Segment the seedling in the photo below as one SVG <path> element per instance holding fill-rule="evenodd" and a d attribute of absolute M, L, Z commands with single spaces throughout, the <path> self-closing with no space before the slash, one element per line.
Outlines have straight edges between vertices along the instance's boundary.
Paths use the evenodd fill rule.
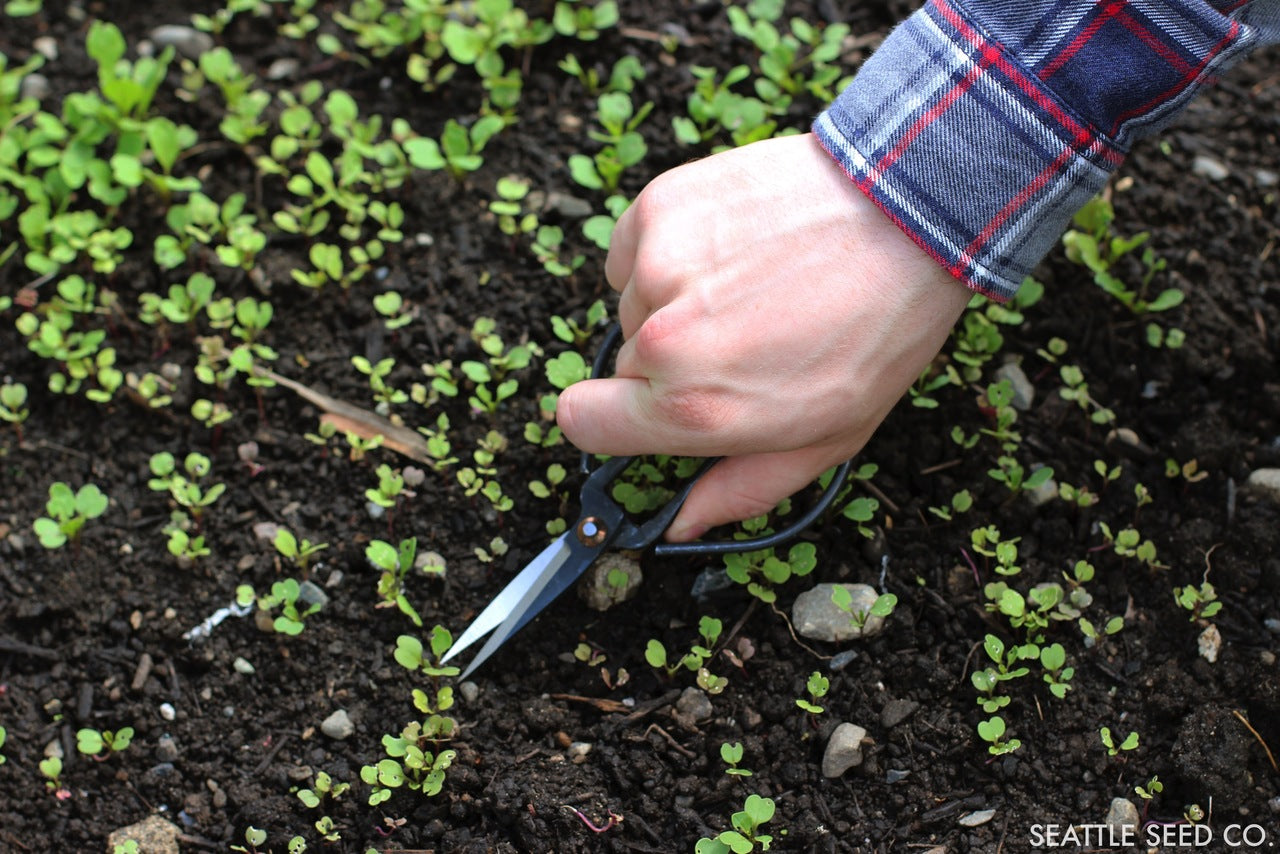
<path fill-rule="evenodd" d="M 402 148 L 414 167 L 426 170 L 446 169 L 455 180 L 461 182 L 484 163 L 481 153 L 487 144 L 506 124 L 500 116 L 482 116 L 468 129 L 452 118 L 447 120 L 444 130 L 439 140 L 423 137 L 416 137 L 405 141 Z"/>
<path fill-rule="evenodd" d="M 44 547 L 51 550 L 60 547 L 69 541 L 77 542 L 82 528 L 88 520 L 100 517 L 107 509 L 108 499 L 95 484 L 86 484 L 74 493 L 68 485 L 62 482 L 54 482 L 49 489 L 49 499 L 46 505 L 47 517 L 38 517 L 33 524 L 34 531 Z"/>
<path fill-rule="evenodd" d="M 589 131 L 589 137 L 604 144 L 601 150 L 592 157 L 584 154 L 574 154 L 569 157 L 568 164 L 570 174 L 577 183 L 589 189 L 613 191 L 617 189 L 622 175 L 626 169 L 639 163 L 647 153 L 647 145 L 637 128 L 653 109 L 653 102 L 647 102 L 637 110 L 626 92 L 608 92 L 597 98 L 597 117 L 604 131 Z"/>
<path fill-rule="evenodd" d="M 884 619 L 891 615 L 896 606 L 898 600 L 895 594 L 889 593 L 880 594 L 869 609 L 865 610 L 855 611 L 852 604 L 852 593 L 842 585 L 837 585 L 833 588 L 831 599 L 835 606 L 849 615 L 853 625 L 860 631 L 864 629 L 868 621 L 873 617 Z"/>
<path fill-rule="evenodd" d="M 808 678 L 806 684 L 806 690 L 808 698 L 799 698 L 795 701 L 797 706 L 806 712 L 813 718 L 825 712 L 824 708 L 816 703 L 828 694 L 830 684 L 829 679 L 817 671 L 813 671 Z"/>
<path fill-rule="evenodd" d="M 1089 387 L 1080 368 L 1075 365 L 1062 365 L 1059 369 L 1059 374 L 1064 385 L 1057 390 L 1062 399 L 1075 402 L 1080 409 L 1087 413 L 1091 422 L 1097 424 L 1109 424 L 1115 422 L 1116 418 L 1115 412 L 1099 403 L 1089 394 Z"/>
<path fill-rule="evenodd" d="M 64 799 L 71 794 L 62 785 L 61 776 L 63 765 L 61 758 L 53 755 L 42 760 L 38 764 L 38 768 L 41 774 L 45 779 L 45 785 L 47 789 L 60 799 Z"/>
<path fill-rule="evenodd" d="M 944 521 L 952 521 L 956 515 L 966 512 L 973 506 L 973 497 L 968 488 L 957 492 L 953 495 L 948 505 L 939 507 L 929 507 L 928 511 Z"/>
<path fill-rule="evenodd" d="M 147 481 L 149 488 L 155 491 L 168 491 L 176 502 L 190 512 L 198 524 L 203 512 L 217 500 L 227 487 L 222 483 L 213 484 L 206 489 L 197 482 L 211 470 L 211 462 L 208 457 L 194 452 L 187 455 L 183 462 L 183 472 L 178 472 L 175 457 L 169 452 L 160 452 L 150 458 L 149 467 L 153 477 Z"/>
<path fill-rule="evenodd" d="M 442 666 L 438 661 L 453 644 L 453 637 L 444 627 L 437 625 L 432 628 L 429 639 L 430 651 L 428 655 L 419 639 L 409 635 L 398 636 L 394 659 L 409 671 L 420 671 L 433 679 L 441 677 L 459 675 L 460 669 L 455 666 Z"/>
<path fill-rule="evenodd" d="M 606 322 L 608 318 L 608 312 L 602 300 L 597 300 L 585 311 L 585 326 L 580 326 L 572 316 L 567 318 L 556 315 L 551 317 L 551 326 L 553 334 L 560 340 L 576 348 L 582 347 L 590 338 L 594 331 Z"/>
<path fill-rule="evenodd" d="M 1194 585 L 1188 585 L 1174 589 L 1174 598 L 1178 605 L 1190 613 L 1190 621 L 1194 622 L 1202 619 L 1206 620 L 1214 616 L 1221 610 L 1223 603 L 1218 600 L 1215 587 L 1205 579 L 1198 588 Z"/>
<path fill-rule="evenodd" d="M 272 543 L 279 553 L 294 564 L 302 573 L 306 574 L 315 555 L 328 548 L 328 543 L 314 543 L 304 538 L 300 540 L 290 531 L 286 528 L 280 527 Z"/>
<path fill-rule="evenodd" d="M 1141 252 L 1141 263 L 1144 271 L 1138 287 L 1130 287 L 1117 274 L 1117 266 L 1122 259 L 1146 243 L 1150 235 L 1146 231 L 1128 239 L 1113 234 L 1110 227 L 1116 215 L 1109 201 L 1100 195 L 1084 205 L 1073 217 L 1074 228 L 1067 231 L 1062 237 L 1067 259 L 1092 271 L 1094 282 L 1137 316 L 1168 310 L 1182 304 L 1185 294 L 1176 288 L 1165 289 L 1153 299 L 1147 300 L 1146 295 L 1156 274 L 1165 269 L 1167 261 L 1157 257 L 1149 246 Z"/>
<path fill-rule="evenodd" d="M 1151 570 L 1162 569 L 1168 569 L 1168 567 L 1158 562 L 1156 545 L 1149 539 L 1143 540 L 1139 531 L 1132 527 L 1127 527 L 1113 534 L 1108 524 L 1100 522 L 1099 527 L 1105 541 L 1105 545 L 1110 545 L 1116 554 L 1122 557 L 1132 557 L 1147 565 Z"/>
<path fill-rule="evenodd" d="M 134 731 L 132 727 L 123 727 L 114 732 L 106 730 L 101 731 L 90 728 L 83 728 L 77 731 L 77 750 L 82 754 L 90 756 L 100 761 L 107 759 L 112 755 L 126 749 L 133 739 Z"/>
<path fill-rule="evenodd" d="M 387 357 L 374 364 L 362 356 L 353 356 L 351 360 L 353 364 L 359 372 L 367 376 L 369 385 L 373 393 L 374 400 L 378 403 L 382 411 L 392 405 L 404 403 L 409 400 L 409 395 L 403 391 L 392 387 L 387 381 L 387 377 L 395 367 L 395 358 Z"/>
<path fill-rule="evenodd" d="M 1105 623 L 1100 632 L 1091 621 L 1083 617 L 1079 618 L 1078 625 L 1086 640 L 1086 646 L 1093 646 L 1104 637 L 1116 634 L 1123 629 L 1124 621 L 1123 616 L 1114 616 Z"/>
<path fill-rule="evenodd" d="M 403 473 L 387 464 L 380 464 L 376 470 L 378 484 L 376 488 L 370 488 L 365 491 L 365 496 L 368 501 L 377 506 L 390 510 L 395 508 L 401 495 L 405 493 L 405 481 Z"/>
<path fill-rule="evenodd" d="M 636 81 L 644 79 L 645 70 L 638 58 L 632 55 L 623 56 L 615 62 L 607 78 L 603 78 L 595 67 L 584 67 L 575 55 L 570 52 L 557 65 L 561 70 L 574 77 L 581 83 L 590 95 L 595 96 L 607 92 L 623 92 L 630 93 L 633 89 Z"/>
<path fill-rule="evenodd" d="M 4 726 L 0 726 L 0 749 L 3 749 L 7 736 L 7 732 Z M 6 758 L 3 753 L 0 753 L 0 765 L 4 765 Z"/>
<path fill-rule="evenodd" d="M 771 549 L 723 556 L 727 576 L 735 582 L 746 586 L 749 593 L 767 604 L 776 603 L 777 595 L 774 588 L 787 582 L 793 577 L 807 576 L 816 566 L 816 547 L 813 543 L 803 542 L 792 546 L 789 550 L 785 559 L 780 557 Z"/>
<path fill-rule="evenodd" d="M 988 751 L 992 756 L 999 756 L 1014 752 L 1022 746 L 1020 740 L 1011 738 L 1006 740 L 1006 723 L 1001 716 L 997 715 L 978 723 L 977 730 L 980 737 L 989 744 Z"/>
<path fill-rule="evenodd" d="M 394 789 L 403 788 L 421 792 L 424 796 L 432 797 L 442 792 L 446 772 L 456 757 L 456 751 L 444 750 L 434 753 L 423 748 L 423 744 L 428 742 L 419 723 L 411 721 L 398 736 L 384 735 L 382 740 L 387 757 L 372 765 L 362 766 L 360 774 L 362 781 L 371 787 L 368 803 L 374 807 L 390 798 Z"/>
<path fill-rule="evenodd" d="M 397 291 L 387 291 L 374 297 L 372 303 L 375 309 L 384 319 L 384 325 L 387 330 L 392 331 L 399 329 L 412 322 L 415 314 L 411 311 L 402 311 L 405 305 L 402 297 Z"/>
<path fill-rule="evenodd" d="M 1210 472 L 1199 470 L 1197 459 L 1192 458 L 1185 463 L 1179 464 L 1174 458 L 1167 458 L 1165 462 L 1165 476 L 1173 480 L 1180 477 L 1188 484 L 1198 482 L 1208 477 Z"/>
<path fill-rule="evenodd" d="M 741 742 L 730 743 L 726 742 L 720 745 L 720 755 L 722 759 L 729 767 L 725 773 L 730 776 L 747 777 L 752 776 L 753 772 L 747 769 L 738 767 L 744 755 L 744 749 Z"/>
<path fill-rule="evenodd" d="M 552 25 L 557 33 L 584 41 L 595 41 L 599 36 L 601 30 L 615 26 L 619 18 L 619 12 L 615 0 L 603 0 L 591 6 L 578 0 L 558 0 L 553 11 Z"/>
<path fill-rule="evenodd" d="M 322 801 L 327 798 L 335 801 L 351 787 L 349 783 L 335 782 L 328 773 L 321 771 L 316 774 L 313 788 L 299 790 L 297 794 L 302 803 L 309 808 L 315 808 L 321 805 Z"/>
<path fill-rule="evenodd" d="M 673 662 L 669 659 L 666 647 L 659 641 L 653 638 L 649 641 L 645 651 L 646 660 L 654 669 L 664 670 L 669 679 L 682 667 L 695 672 L 699 671 L 712 656 L 712 651 L 721 634 L 723 627 L 722 621 L 708 616 L 702 616 L 699 622 L 699 631 L 702 643 L 693 645 L 688 653 Z"/>
<path fill-rule="evenodd" d="M 1137 785 L 1134 790 L 1137 795 L 1145 801 L 1150 801 L 1163 791 L 1164 785 L 1159 781 L 1158 776 L 1154 776 L 1144 785 Z"/>
<path fill-rule="evenodd" d="M 1043 677 L 1044 681 L 1048 683 L 1050 692 L 1059 699 L 1063 699 L 1072 686 L 1068 684 L 1074 675 L 1074 667 L 1064 667 L 1066 656 L 1064 647 L 1058 642 L 1040 649 L 1040 662 L 1045 671 Z"/>
<path fill-rule="evenodd" d="M 0 420 L 13 424 L 17 436 L 18 444 L 22 445 L 23 437 L 22 426 L 29 416 L 30 411 L 27 407 L 28 392 L 26 386 L 21 383 L 5 383 L 0 385 Z"/>
<path fill-rule="evenodd" d="M 1122 742 L 1117 743 L 1114 739 L 1110 728 L 1103 726 L 1099 732 L 1101 741 L 1109 756 L 1114 757 L 1123 751 L 1128 752 L 1136 749 L 1139 745 L 1139 734 L 1135 731 L 1131 731 Z"/>
<path fill-rule="evenodd" d="M 279 608 L 281 612 L 273 619 L 272 626 L 276 632 L 292 636 L 300 634 L 305 627 L 305 619 L 322 608 L 319 603 L 300 603 L 301 586 L 297 580 L 288 578 L 273 583 L 269 593 L 256 598 L 257 606 L 261 611 L 269 613 Z M 254 595 L 251 587 L 242 584 L 237 590 L 237 596 L 239 601 L 253 601 Z"/>
<path fill-rule="evenodd" d="M 1017 575 L 1022 571 L 1018 563 L 1018 553 L 1017 544 L 1022 539 L 1018 537 L 1007 540 L 1003 539 L 999 529 L 993 524 L 971 530 L 971 544 L 975 552 L 987 558 L 994 558 L 996 563 L 993 569 L 998 575 L 1007 576 Z"/>
<path fill-rule="evenodd" d="M 405 596 L 404 582 L 415 563 L 417 539 L 413 537 L 401 540 L 398 549 L 384 540 L 374 540 L 367 546 L 365 554 L 370 563 L 382 571 L 377 587 L 377 592 L 382 600 L 375 607 L 396 607 L 418 627 L 422 626 L 421 618 Z"/>
<path fill-rule="evenodd" d="M 776 806 L 772 799 L 753 794 L 746 798 L 743 810 L 733 814 L 731 818 L 732 830 L 723 831 L 713 838 L 701 838 L 695 846 L 696 854 L 747 854 L 756 850 L 768 850 L 774 837 L 761 833 L 762 826 L 774 818 Z"/>

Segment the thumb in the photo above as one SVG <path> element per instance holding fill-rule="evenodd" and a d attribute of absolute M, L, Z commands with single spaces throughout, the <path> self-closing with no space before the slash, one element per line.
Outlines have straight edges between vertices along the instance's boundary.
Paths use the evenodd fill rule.
<path fill-rule="evenodd" d="M 678 542 L 696 539 L 712 527 L 761 515 L 770 511 L 783 499 L 802 489 L 830 467 L 844 461 L 845 457 L 826 447 L 808 447 L 791 451 L 726 458 L 718 463 L 695 484 L 681 510 L 665 534 L 667 541 Z"/>
<path fill-rule="evenodd" d="M 556 420 L 567 439 L 583 452 L 616 455 L 630 455 L 658 452 L 652 445 L 662 434 L 653 425 L 645 402 L 650 395 L 649 382 L 643 379 L 614 377 L 585 380 L 574 384 L 560 393 L 556 405 Z"/>

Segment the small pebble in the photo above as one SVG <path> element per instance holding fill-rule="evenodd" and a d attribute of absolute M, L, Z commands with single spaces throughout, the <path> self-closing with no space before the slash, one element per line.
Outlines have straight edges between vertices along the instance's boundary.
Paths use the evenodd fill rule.
<path fill-rule="evenodd" d="M 1126 838 L 1136 838 L 1141 821 L 1138 809 L 1132 802 L 1124 798 L 1114 798 L 1111 803 L 1104 822 L 1113 830 L 1113 837 Z"/>
<path fill-rule="evenodd" d="M 148 854 L 178 854 L 179 850 L 178 838 L 181 832 L 177 826 L 157 815 L 152 815 L 140 822 L 114 831 L 107 837 L 106 844 L 107 850 L 112 851 L 121 849 L 127 841 L 131 840 L 137 843 L 137 849 Z"/>
<path fill-rule="evenodd" d="M 1216 663 L 1222 646 L 1221 634 L 1215 625 L 1209 624 L 1200 634 L 1197 641 L 1198 651 L 1201 657 L 1211 663 Z"/>
<path fill-rule="evenodd" d="M 687 720 L 698 721 L 709 719 L 714 712 L 712 704 L 703 691 L 693 686 L 685 689 L 676 703 L 676 712 Z"/>
<path fill-rule="evenodd" d="M 297 74 L 300 64 L 298 60 L 290 57 L 282 57 L 273 61 L 264 73 L 264 76 L 267 80 L 276 81 L 294 77 Z"/>
<path fill-rule="evenodd" d="M 841 642 L 857 638 L 874 636 L 882 631 L 884 619 L 870 615 L 861 628 L 854 623 L 849 613 L 837 607 L 832 601 L 832 593 L 837 585 L 825 582 L 799 595 L 793 604 L 792 621 L 797 633 L 808 639 L 830 642 Z M 852 599 L 850 607 L 853 613 L 869 612 L 878 597 L 877 590 L 866 584 L 845 584 L 841 585 L 850 592 Z"/>
<path fill-rule="evenodd" d="M 1265 169 L 1257 169 L 1254 173 L 1255 180 L 1259 188 L 1268 189 L 1277 186 L 1280 182 L 1280 175 L 1273 171 Z"/>
<path fill-rule="evenodd" d="M 900 782 L 905 779 L 911 774 L 909 770 L 890 769 L 886 773 L 886 783 L 891 785 Z"/>
<path fill-rule="evenodd" d="M 1273 814 L 1280 815 L 1280 796 L 1268 800 L 1268 806 Z"/>
<path fill-rule="evenodd" d="M 861 745 L 866 736 L 866 730 L 862 727 L 844 721 L 836 727 L 829 739 L 825 749 L 821 768 L 823 776 L 829 778 L 838 778 L 848 770 L 861 764 L 863 760 Z"/>
<path fill-rule="evenodd" d="M 56 739 L 47 743 L 43 751 L 43 756 L 47 758 L 57 758 L 61 759 L 66 757 L 60 740 Z"/>
<path fill-rule="evenodd" d="M 356 731 L 353 723 L 345 710 L 341 709 L 335 711 L 321 723 L 321 731 L 327 736 L 336 740 L 343 740 L 351 736 Z"/>
<path fill-rule="evenodd" d="M 1268 618 L 1264 620 L 1264 627 L 1269 631 L 1276 634 L 1280 634 L 1280 618 Z"/>
<path fill-rule="evenodd" d="M 1033 507 L 1040 507 L 1056 499 L 1059 493 L 1058 483 L 1051 477 L 1035 487 L 1026 489 L 1024 494 Z"/>
<path fill-rule="evenodd" d="M 1280 468 L 1261 468 L 1251 472 L 1246 482 L 1246 488 L 1254 492 L 1265 496 L 1275 502 L 1280 502 Z"/>
<path fill-rule="evenodd" d="M 1220 161 L 1210 156 L 1201 154 L 1195 156 L 1192 165 L 1192 172 L 1196 175 L 1216 182 L 1224 180 L 1230 175 L 1228 168 Z"/>
<path fill-rule="evenodd" d="M 176 711 L 173 705 L 167 702 L 161 704 L 159 707 L 159 713 L 163 720 L 168 721 L 173 721 L 176 717 Z"/>
<path fill-rule="evenodd" d="M 48 78 L 38 72 L 31 72 L 24 77 L 20 85 L 20 98 L 32 98 L 38 101 L 42 100 L 50 94 L 51 88 Z"/>
<path fill-rule="evenodd" d="M 280 530 L 280 526 L 273 522 L 267 521 L 264 521 L 253 524 L 252 530 L 256 538 L 267 543 L 273 543 L 275 540 Z"/>
<path fill-rule="evenodd" d="M 961 817 L 957 822 L 964 827 L 976 827 L 987 823 L 993 819 L 996 810 L 988 809 L 969 813 Z"/>
<path fill-rule="evenodd" d="M 165 763 L 172 763 L 178 759 L 179 755 L 179 750 L 175 740 L 172 736 L 165 734 L 158 739 L 155 750 L 155 756 L 158 762 Z"/>
<path fill-rule="evenodd" d="M 57 60 L 59 55 L 58 43 L 57 40 L 49 36 L 41 36 L 32 40 L 32 47 L 47 60 L 52 62 Z"/>
<path fill-rule="evenodd" d="M 468 680 L 463 682 L 459 685 L 459 693 L 464 701 L 470 704 L 475 702 L 480 694 L 480 689 L 478 685 L 472 681 Z"/>
<path fill-rule="evenodd" d="M 298 602 L 308 606 L 317 605 L 323 608 L 329 603 L 330 597 L 323 590 L 323 589 L 310 580 L 306 580 L 300 584 L 299 589 Z"/>
<path fill-rule="evenodd" d="M 163 25 L 151 30 L 150 38 L 160 48 L 172 46 L 176 52 L 191 60 L 198 60 L 201 55 L 213 49 L 214 43 L 210 35 L 186 26 L 178 25 Z"/>
<path fill-rule="evenodd" d="M 581 742 L 572 742 L 567 749 L 566 755 L 573 764 L 583 764 L 587 759 L 592 747 L 591 743 Z"/>
<path fill-rule="evenodd" d="M 1269 650 L 1262 650 L 1260 653 L 1260 659 L 1263 664 L 1267 666 L 1275 666 L 1277 659 L 1275 654 Z"/>
<path fill-rule="evenodd" d="M 1021 367 L 1015 362 L 1005 362 L 994 373 L 995 381 L 1008 380 L 1012 390 L 1012 398 L 1010 402 L 1015 410 L 1026 411 L 1030 409 L 1035 399 L 1035 388 Z"/>
<path fill-rule="evenodd" d="M 245 675 L 251 675 L 255 673 L 255 669 L 254 665 L 242 657 L 236 657 L 233 662 L 233 669 L 238 673 Z"/>
<path fill-rule="evenodd" d="M 838 672 L 843 670 L 849 666 L 859 655 L 858 651 L 854 650 L 846 650 L 834 655 L 831 659 L 828 665 L 829 669 L 833 672 Z"/>
<path fill-rule="evenodd" d="M 882 726 L 887 729 L 897 726 L 911 716 L 919 707 L 919 703 L 910 700 L 896 699 L 887 703 L 881 712 L 880 718 Z"/>

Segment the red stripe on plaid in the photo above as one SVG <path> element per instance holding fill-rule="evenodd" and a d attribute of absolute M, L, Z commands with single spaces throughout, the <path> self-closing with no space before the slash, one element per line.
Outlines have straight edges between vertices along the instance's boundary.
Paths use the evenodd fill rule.
<path fill-rule="evenodd" d="M 1113 136 L 1123 123 L 1134 116 L 1150 112 L 1162 103 L 1167 101 L 1186 90 L 1204 70 L 1231 42 L 1235 41 L 1240 32 L 1240 24 L 1233 20 L 1227 34 L 1207 53 L 1202 61 L 1193 67 L 1189 66 L 1187 71 L 1177 84 L 1144 104 L 1127 111 L 1118 116 L 1111 130 Z"/>
<path fill-rule="evenodd" d="M 1008 60 L 999 46 L 993 46 L 954 9 L 946 4 L 944 0 L 933 0 L 933 8 L 971 44 L 982 49 L 985 57 L 987 49 L 995 49 L 999 56 L 993 65 L 1020 88 L 1035 105 L 1046 113 L 1072 136 L 1070 144 L 1077 152 L 1092 152 L 1100 155 L 1109 168 L 1116 168 L 1123 160 L 1123 154 L 1115 149 L 1109 140 L 1103 138 L 1068 114 L 1042 89 L 1039 81 L 1028 77 L 1020 67 Z"/>
<path fill-rule="evenodd" d="M 1097 16 L 1077 34 L 1075 38 L 1044 68 L 1039 73 L 1040 79 L 1046 80 L 1058 71 L 1084 47 L 1097 33 L 1104 25 L 1123 10 L 1124 4 L 1121 0 L 1112 0 L 1098 11 Z"/>
<path fill-rule="evenodd" d="M 870 177 L 874 178 L 890 167 L 919 135 L 964 94 L 982 74 L 982 66 L 975 66 L 907 129 L 892 149 L 873 166 Z"/>
<path fill-rule="evenodd" d="M 1168 64 L 1173 70 L 1185 73 L 1191 67 L 1191 63 L 1182 55 L 1148 28 L 1145 24 L 1126 10 L 1119 18 L 1120 23 L 1154 52 L 1157 56 Z"/>
<path fill-rule="evenodd" d="M 1041 189 L 1061 174 L 1073 157 L 1073 151 L 1064 149 L 1052 163 L 1038 174 L 1029 184 L 1012 197 L 1009 201 L 974 238 L 965 249 L 965 255 L 976 256 L 996 232 Z"/>

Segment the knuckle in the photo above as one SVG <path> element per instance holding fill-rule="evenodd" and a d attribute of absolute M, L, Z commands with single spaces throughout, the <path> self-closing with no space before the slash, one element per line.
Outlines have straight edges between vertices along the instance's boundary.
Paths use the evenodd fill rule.
<path fill-rule="evenodd" d="M 724 443 L 730 441 L 729 428 L 734 422 L 733 407 L 726 401 L 723 395 L 711 390 L 695 388 L 668 390 L 654 398 L 658 419 L 684 432 L 717 439 Z"/>

